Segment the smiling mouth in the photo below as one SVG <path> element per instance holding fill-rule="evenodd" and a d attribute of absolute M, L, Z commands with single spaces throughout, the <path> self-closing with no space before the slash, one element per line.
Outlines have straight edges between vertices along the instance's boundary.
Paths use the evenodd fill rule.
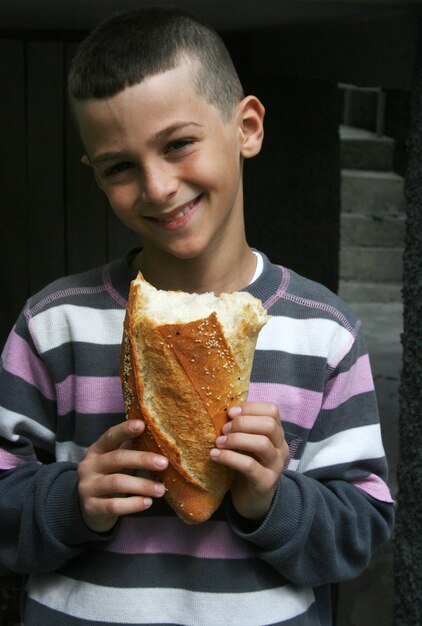
<path fill-rule="evenodd" d="M 176 222 L 184 217 L 188 213 L 189 213 L 198 202 L 202 195 L 200 195 L 188 204 L 174 213 L 172 213 L 167 216 L 160 217 L 154 216 L 149 218 L 161 223 L 170 224 L 168 223 Z"/>

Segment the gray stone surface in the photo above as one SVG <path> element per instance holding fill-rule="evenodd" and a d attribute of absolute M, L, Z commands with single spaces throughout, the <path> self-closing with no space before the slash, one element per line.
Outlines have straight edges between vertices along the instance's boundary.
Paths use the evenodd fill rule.
<path fill-rule="evenodd" d="M 349 212 L 356 212 L 374 215 L 385 215 L 389 213 L 396 214 L 398 210 L 403 209 L 404 202 L 403 187 L 403 178 L 393 172 L 366 171 L 347 169 L 343 169 L 342 174 L 341 197 L 342 211 Z"/>
<path fill-rule="evenodd" d="M 406 223 L 404 208 L 404 179 L 392 171 L 392 153 L 395 141 L 387 137 L 378 137 L 365 130 L 341 126 L 340 131 L 342 157 L 341 186 L 340 258 L 340 270 L 339 293 L 346 301 L 357 302 L 400 302 L 403 270 L 403 253 Z M 367 169 L 359 169 L 366 165 Z"/>
<path fill-rule="evenodd" d="M 393 302 L 398 303 L 401 301 L 401 285 L 396 283 L 379 282 L 379 283 L 372 282 L 354 281 L 351 280 L 347 281 L 340 281 L 339 288 L 339 296 L 348 302 L 363 303 L 389 303 Z"/>
<path fill-rule="evenodd" d="M 341 150 L 341 160 L 343 168 L 367 170 L 391 170 L 393 165 L 394 151 L 394 140 L 388 137 L 384 136 L 379 137 L 375 134 L 367 130 L 345 126 L 340 126 Z"/>
<path fill-rule="evenodd" d="M 404 214 L 399 213 L 395 215 L 380 216 L 351 213 L 342 213 L 341 218 L 341 246 L 383 246 L 402 247 L 403 245 L 405 230 L 405 218 Z"/>
<path fill-rule="evenodd" d="M 400 283 L 402 279 L 403 267 L 403 252 L 402 248 L 394 247 L 369 247 L 350 246 L 340 249 L 340 268 L 341 278 L 345 280 L 350 280 Z"/>

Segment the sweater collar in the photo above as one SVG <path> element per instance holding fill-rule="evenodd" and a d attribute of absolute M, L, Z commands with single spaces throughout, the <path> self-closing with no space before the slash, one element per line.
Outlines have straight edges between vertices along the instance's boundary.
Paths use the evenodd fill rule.
<path fill-rule="evenodd" d="M 285 268 L 272 264 L 266 255 L 261 252 L 264 263 L 263 271 L 257 279 L 243 290 L 250 293 L 261 300 L 264 306 L 269 305 L 275 294 L 282 295 L 285 291 L 287 287 L 289 279 L 289 273 Z M 121 297 L 123 301 L 127 302 L 129 293 L 130 283 L 136 276 L 131 267 L 131 262 L 135 256 L 140 252 L 141 248 L 137 247 L 129 250 L 123 258 L 110 263 L 108 267 L 109 278 L 112 287 Z"/>
<path fill-rule="evenodd" d="M 261 300 L 265 308 L 268 308 L 276 295 L 281 296 L 283 295 L 287 288 L 289 280 L 289 273 L 287 269 L 281 266 L 272 264 L 266 255 L 260 252 L 264 262 L 263 271 L 257 279 L 243 290 L 248 292 L 252 295 Z"/>

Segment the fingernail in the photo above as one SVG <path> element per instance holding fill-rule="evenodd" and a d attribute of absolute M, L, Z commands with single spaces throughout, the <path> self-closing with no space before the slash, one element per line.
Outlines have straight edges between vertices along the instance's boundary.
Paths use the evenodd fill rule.
<path fill-rule="evenodd" d="M 165 486 L 162 484 L 156 483 L 154 486 L 154 490 L 157 496 L 161 496 L 164 495 L 165 491 Z"/>
<path fill-rule="evenodd" d="M 226 442 L 227 438 L 226 436 L 219 436 L 216 440 L 216 445 L 222 445 Z"/>
<path fill-rule="evenodd" d="M 213 448 L 210 452 L 210 456 L 213 458 L 217 458 L 220 454 L 220 450 Z"/>
<path fill-rule="evenodd" d="M 134 419 L 136 420 L 130 420 L 130 429 L 135 432 L 140 430 L 142 428 L 143 422 L 140 420 Z"/>
<path fill-rule="evenodd" d="M 147 497 L 144 497 L 143 501 L 146 508 L 150 507 L 152 504 L 152 499 Z"/>
<path fill-rule="evenodd" d="M 156 459 L 155 457 L 154 463 L 156 467 L 163 468 L 167 466 L 168 462 L 166 458 L 162 457 L 157 457 Z"/>
<path fill-rule="evenodd" d="M 230 408 L 228 412 L 228 415 L 233 418 L 241 414 L 242 409 L 238 406 L 234 406 Z"/>
<path fill-rule="evenodd" d="M 228 422 L 223 426 L 222 431 L 225 435 L 226 434 L 230 433 L 232 429 L 232 423 L 230 422 Z"/>

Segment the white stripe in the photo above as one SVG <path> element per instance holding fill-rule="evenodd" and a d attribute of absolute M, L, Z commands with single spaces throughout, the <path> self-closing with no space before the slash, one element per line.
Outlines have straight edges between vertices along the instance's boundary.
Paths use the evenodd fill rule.
<path fill-rule="evenodd" d="M 34 439 L 34 443 L 36 444 L 42 441 L 44 448 L 46 441 L 53 448 L 55 445 L 56 455 L 56 461 L 69 461 L 79 463 L 84 457 L 87 451 L 87 447 L 80 446 L 71 441 L 59 442 L 55 442 L 55 433 L 37 422 L 23 415 L 4 408 L 0 406 L 0 435 L 11 442 L 16 442 L 22 436 Z"/>
<path fill-rule="evenodd" d="M 273 316 L 260 332 L 257 344 L 257 350 L 278 350 L 294 354 L 327 358 L 330 365 L 335 366 L 340 358 L 344 356 L 350 348 L 354 339 L 352 334 L 335 321 L 322 318 L 302 320 L 281 316 Z"/>
<path fill-rule="evenodd" d="M 37 422 L 22 414 L 11 411 L 3 407 L 0 407 L 0 434 L 10 441 L 16 441 L 23 436 L 33 440 L 36 446 L 41 440 L 45 446 L 46 441 L 54 446 L 55 434 L 47 428 Z"/>
<path fill-rule="evenodd" d="M 71 441 L 67 441 L 63 442 L 56 442 L 56 461 L 66 461 L 79 463 L 84 457 L 87 451 L 87 447 L 80 446 Z"/>
<path fill-rule="evenodd" d="M 80 619 L 91 619 L 112 624 L 168 623 L 192 626 L 203 624 L 210 626 L 227 626 L 231 625 L 260 626 L 293 618 L 307 611 L 314 601 L 313 589 L 289 585 L 275 589 L 243 594 L 193 592 L 180 589 L 164 588 L 154 588 L 141 589 L 133 588 L 111 588 L 78 581 L 54 574 L 46 574 L 32 577 L 27 586 L 28 595 L 35 601 L 52 609 Z"/>
<path fill-rule="evenodd" d="M 382 442 L 380 428 L 379 424 L 373 424 L 342 431 L 330 437 L 318 442 L 307 442 L 302 458 L 299 464 L 298 471 L 303 472 L 339 464 L 384 457 L 385 454 Z"/>
<path fill-rule="evenodd" d="M 121 344 L 125 311 L 118 309 L 107 309 L 103 310 L 66 304 L 51 308 L 37 315 L 28 322 L 34 336 L 38 338 L 37 348 L 42 353 L 71 341 L 92 343 L 104 345 L 111 344 Z"/>

